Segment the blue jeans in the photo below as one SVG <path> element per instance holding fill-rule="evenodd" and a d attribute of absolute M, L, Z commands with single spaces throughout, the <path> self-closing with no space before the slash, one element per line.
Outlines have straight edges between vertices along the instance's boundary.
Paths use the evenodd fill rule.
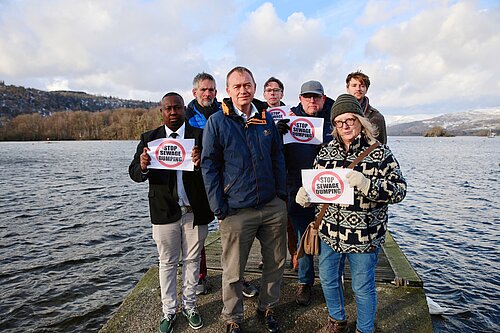
<path fill-rule="evenodd" d="M 346 258 L 348 259 L 352 278 L 352 288 L 355 295 L 355 299 L 357 308 L 357 329 L 364 333 L 373 331 L 376 308 L 375 269 L 378 259 L 379 247 L 375 252 L 367 253 L 340 253 L 336 252 L 328 245 L 322 241 L 320 242 L 319 269 L 319 273 L 322 287 L 329 313 L 329 316 L 335 320 L 344 320 L 346 319 L 342 286 L 342 277 Z"/>
<path fill-rule="evenodd" d="M 299 283 L 304 284 L 314 284 L 314 276 L 315 278 L 314 267 L 313 256 L 309 255 L 304 255 L 302 258 L 298 259 L 299 266 L 298 271 L 298 277 Z M 311 220 L 306 220 L 305 217 L 289 215 L 291 221 L 295 232 L 297 236 L 297 250 L 300 243 L 300 240 Z"/>

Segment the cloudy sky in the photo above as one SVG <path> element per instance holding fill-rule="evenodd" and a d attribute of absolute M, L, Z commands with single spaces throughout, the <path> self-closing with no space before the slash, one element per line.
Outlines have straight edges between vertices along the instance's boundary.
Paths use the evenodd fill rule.
<path fill-rule="evenodd" d="M 232 0 L 210 1 L 184 0 L 0 0 L 0 77 L 5 83 L 46 90 L 75 90 L 107 96 L 157 101 L 168 91 L 178 91 L 188 101 L 192 99 L 191 91 L 192 77 L 203 70 L 213 74 L 218 82 L 218 99 L 225 96 L 225 75 L 233 66 L 242 65 L 252 69 L 257 82 L 257 97 L 262 97 L 262 84 L 269 76 L 276 76 L 285 83 L 285 103 L 296 106 L 301 83 L 314 79 L 323 83 L 326 94 L 334 98 L 345 91 L 345 78 L 348 73 L 359 69 L 369 75 L 372 83 L 368 93 L 372 105 L 381 110 L 390 122 L 400 116 L 430 116 L 473 109 L 498 107 L 500 103 L 500 6 L 499 0 L 457 1 L 341 1 L 323 0 L 319 1 L 283 0 L 268 2 L 256 0 Z"/>

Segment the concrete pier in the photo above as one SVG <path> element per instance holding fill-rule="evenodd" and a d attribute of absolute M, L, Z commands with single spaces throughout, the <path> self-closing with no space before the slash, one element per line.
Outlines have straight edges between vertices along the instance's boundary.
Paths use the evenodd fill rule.
<path fill-rule="evenodd" d="M 432 325 L 421 280 L 395 242 L 389 234 L 384 249 L 380 254 L 376 274 L 378 303 L 376 321 L 376 332 L 383 333 L 421 333 L 432 332 Z M 157 267 L 152 267 L 143 277 L 115 313 L 103 327 L 99 333 L 121 332 L 119 333 L 158 332 L 159 322 L 162 314 Z M 296 273 L 288 267 L 285 272 L 280 303 L 275 310 L 275 314 L 280 323 L 283 332 L 300 333 L 323 332 L 327 322 L 328 315 L 319 280 L 317 277 L 313 290 L 313 301 L 309 307 L 298 306 L 295 302 L 295 293 L 297 285 Z M 203 317 L 204 325 L 198 332 L 225 332 L 224 322 L 220 321 L 220 313 L 222 308 L 221 293 L 222 272 L 220 266 L 220 258 L 221 250 L 219 233 L 213 232 L 206 241 L 207 263 L 209 270 L 209 294 L 199 296 L 197 301 L 199 310 Z M 244 300 L 245 319 L 242 324 L 242 332 L 266 332 L 263 324 L 256 319 L 257 297 Z M 346 266 L 344 290 L 345 301 L 350 331 L 355 332 L 356 307 L 351 287 L 349 271 Z M 257 240 L 253 246 L 247 266 L 245 276 L 259 287 L 260 273 L 258 266 L 260 259 L 260 248 Z M 188 325 L 187 321 L 179 311 L 173 332 L 195 332 Z"/>

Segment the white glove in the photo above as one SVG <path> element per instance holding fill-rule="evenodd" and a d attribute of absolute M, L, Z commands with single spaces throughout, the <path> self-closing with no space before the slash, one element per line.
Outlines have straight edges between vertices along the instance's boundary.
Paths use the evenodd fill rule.
<path fill-rule="evenodd" d="M 369 190 L 371 181 L 360 172 L 356 171 L 353 170 L 353 171 L 347 174 L 346 177 L 351 187 L 355 187 L 364 194 L 367 195 L 367 194 Z"/>
<path fill-rule="evenodd" d="M 304 187 L 300 187 L 295 199 L 297 203 L 303 207 L 307 207 L 311 206 L 310 198 L 309 197 Z"/>

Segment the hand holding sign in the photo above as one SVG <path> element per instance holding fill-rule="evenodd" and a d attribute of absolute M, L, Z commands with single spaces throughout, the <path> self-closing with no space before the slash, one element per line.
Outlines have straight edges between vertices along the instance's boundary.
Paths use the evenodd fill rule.
<path fill-rule="evenodd" d="M 276 125 L 279 133 L 282 135 L 283 135 L 287 134 L 290 130 L 290 126 L 288 124 L 290 120 L 291 119 L 282 119 L 278 121 Z"/>
<path fill-rule="evenodd" d="M 347 181 L 346 174 L 351 173 L 352 169 L 335 168 L 333 169 L 324 169 L 302 170 L 302 180 L 303 186 L 310 198 L 310 202 L 317 203 L 329 203 L 346 204 L 350 205 L 354 203 L 354 191 Z"/>
<path fill-rule="evenodd" d="M 366 195 L 367 194 L 370 187 L 370 180 L 367 178 L 360 172 L 353 170 L 353 171 L 347 174 L 346 177 L 351 187 L 357 187 L 359 191 L 360 191 Z"/>
<path fill-rule="evenodd" d="M 308 117 L 290 117 L 290 116 L 283 119 L 290 119 L 290 128 L 289 132 L 284 135 L 283 140 L 284 144 L 292 143 L 296 143 L 313 144 L 315 145 L 323 143 L 323 125 L 324 121 L 322 118 Z"/>
<path fill-rule="evenodd" d="M 308 207 L 312 204 L 311 203 L 310 199 L 304 187 L 300 187 L 298 193 L 297 191 L 296 197 L 295 199 L 298 204 L 303 207 Z"/>
<path fill-rule="evenodd" d="M 168 138 L 166 139 L 158 139 L 148 143 L 149 149 L 148 154 L 150 158 L 150 163 L 148 168 L 153 169 L 167 169 L 180 170 L 193 171 L 194 169 L 192 154 L 194 143 L 194 139 L 174 139 Z"/>
<path fill-rule="evenodd" d="M 145 147 L 144 146 L 143 152 L 140 156 L 140 167 L 142 172 L 146 172 L 149 164 L 150 164 L 150 158 L 148 154 L 149 148 Z"/>
<path fill-rule="evenodd" d="M 195 167 L 199 167 L 201 159 L 201 150 L 198 146 L 194 146 L 192 152 L 191 156 L 192 158 L 193 163 Z"/>

